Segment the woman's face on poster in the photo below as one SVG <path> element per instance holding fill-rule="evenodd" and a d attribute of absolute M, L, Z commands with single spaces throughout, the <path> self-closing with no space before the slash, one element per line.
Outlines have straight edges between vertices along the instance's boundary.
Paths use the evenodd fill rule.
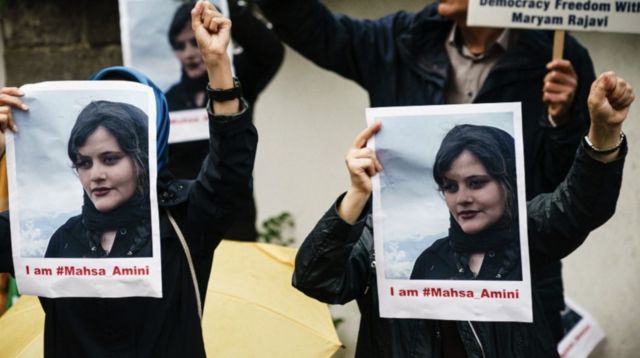
<path fill-rule="evenodd" d="M 490 227 L 500 220 L 504 213 L 506 204 L 506 197 L 505 192 L 499 182 L 488 173 L 485 167 L 479 159 L 469 151 L 465 150 L 453 161 L 449 170 L 443 174 L 445 178 L 442 189 L 446 204 L 451 214 L 466 234 L 476 234 Z"/>
<path fill-rule="evenodd" d="M 108 212 L 118 207 L 127 201 L 135 194 L 137 187 L 137 170 L 133 161 L 120 147 L 115 137 L 103 127 L 98 127 L 87 139 L 83 146 L 79 148 L 75 166 L 84 190 L 98 211 L 103 212 Z"/>
<path fill-rule="evenodd" d="M 197 43 L 189 22 L 180 33 L 175 38 L 173 45 L 173 49 L 176 56 L 180 62 L 184 70 L 188 77 L 193 79 L 198 78 L 205 74 L 206 68 L 200 52 L 197 47 Z"/>

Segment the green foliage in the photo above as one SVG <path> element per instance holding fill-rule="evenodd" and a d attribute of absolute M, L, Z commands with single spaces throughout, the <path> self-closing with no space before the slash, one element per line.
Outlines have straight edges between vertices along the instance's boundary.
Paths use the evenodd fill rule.
<path fill-rule="evenodd" d="M 291 231 L 295 226 L 295 222 L 291 214 L 286 211 L 268 218 L 262 222 L 261 227 L 258 231 L 258 241 L 273 244 L 285 246 L 289 246 L 294 243 L 294 239 L 291 235 Z"/>

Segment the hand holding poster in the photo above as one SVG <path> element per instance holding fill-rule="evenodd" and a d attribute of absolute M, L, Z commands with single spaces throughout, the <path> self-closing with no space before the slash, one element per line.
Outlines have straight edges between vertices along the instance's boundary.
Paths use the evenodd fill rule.
<path fill-rule="evenodd" d="M 375 108 L 367 110 L 367 122 L 382 121 L 382 130 L 367 144 L 375 150 L 384 170 L 373 178 L 373 219 L 380 312 L 382 317 L 488 321 L 532 321 L 529 264 L 527 240 L 524 177 L 520 108 L 518 103 L 499 104 Z"/>
<path fill-rule="evenodd" d="M 21 99 L 29 107 L 28 111 L 13 111 L 20 132 L 7 137 L 12 246 L 16 276 L 21 293 L 49 297 L 109 297 L 142 296 L 161 297 L 160 247 L 156 193 L 156 162 L 155 125 L 148 125 L 149 118 L 156 118 L 155 98 L 151 88 L 137 83 L 123 81 L 71 82 L 47 82 L 20 88 L 26 94 Z"/>

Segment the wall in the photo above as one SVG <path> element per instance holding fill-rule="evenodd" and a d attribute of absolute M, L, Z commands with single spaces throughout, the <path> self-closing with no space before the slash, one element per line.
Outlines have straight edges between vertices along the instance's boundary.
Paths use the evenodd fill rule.
<path fill-rule="evenodd" d="M 6 69 L 6 85 L 17 86 L 27 83 L 48 80 L 83 80 L 101 67 L 122 64 L 120 42 L 118 8 L 117 1 L 109 0 L 67 0 L 63 2 L 48 0 L 43 1 L 27 0 L 9 0 L 5 2 L 0 14 L 4 44 L 4 58 Z"/>

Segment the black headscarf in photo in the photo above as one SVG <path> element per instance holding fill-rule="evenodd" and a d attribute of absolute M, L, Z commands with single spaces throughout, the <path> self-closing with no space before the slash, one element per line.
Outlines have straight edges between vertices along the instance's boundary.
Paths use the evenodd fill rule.
<path fill-rule="evenodd" d="M 81 111 L 71 132 L 68 147 L 68 155 L 73 164 L 77 162 L 78 149 L 84 145 L 89 137 L 100 127 L 104 128 L 115 138 L 123 152 L 133 161 L 137 171 L 137 188 L 133 196 L 120 206 L 108 212 L 101 212 L 97 210 L 88 195 L 83 191 L 82 221 L 88 232 L 88 238 L 92 244 L 98 245 L 102 232 L 124 228 L 140 227 L 147 235 L 136 235 L 130 251 L 136 253 L 150 238 L 150 210 L 148 154 L 148 119 L 146 114 L 138 108 L 128 103 L 101 101 L 93 101 Z"/>
<path fill-rule="evenodd" d="M 491 227 L 476 234 L 466 234 L 450 213 L 449 243 L 457 253 L 472 253 L 503 249 L 510 246 L 518 248 L 519 236 L 515 152 L 514 138 L 505 131 L 494 127 L 475 125 L 458 125 L 449 131 L 444 138 L 436 156 L 433 169 L 433 177 L 438 186 L 442 189 L 444 175 L 450 168 L 453 162 L 464 150 L 468 150 L 481 161 L 487 171 L 505 190 L 506 201 L 505 212 L 502 218 Z"/>

